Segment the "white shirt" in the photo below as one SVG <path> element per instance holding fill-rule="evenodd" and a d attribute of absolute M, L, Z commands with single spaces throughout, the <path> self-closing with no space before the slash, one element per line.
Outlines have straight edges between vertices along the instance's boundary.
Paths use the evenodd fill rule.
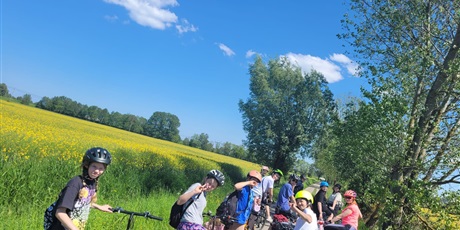
<path fill-rule="evenodd" d="M 311 216 L 312 220 L 311 223 L 309 223 L 300 217 L 298 217 L 294 230 L 316 230 L 318 229 L 317 220 L 316 214 L 309 208 L 306 208 L 303 212 Z"/>

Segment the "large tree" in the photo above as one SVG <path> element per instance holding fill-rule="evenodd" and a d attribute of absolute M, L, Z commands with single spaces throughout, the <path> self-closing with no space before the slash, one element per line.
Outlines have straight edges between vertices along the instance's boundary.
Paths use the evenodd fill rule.
<path fill-rule="evenodd" d="M 332 95 L 323 76 L 315 71 L 307 74 L 303 73 L 301 69 L 293 65 L 284 58 L 270 60 L 266 66 L 260 57 L 257 57 L 254 64 L 249 67 L 250 77 L 250 96 L 245 103 L 240 99 L 239 106 L 243 119 L 243 126 L 248 135 L 246 143 L 249 154 L 255 155 L 258 162 L 286 171 L 290 169 L 298 156 L 305 156 L 311 144 L 321 132 L 324 125 L 330 120 L 334 105 L 332 101 Z"/>
<path fill-rule="evenodd" d="M 454 207 L 447 205 L 438 198 L 440 186 L 450 184 L 460 184 L 460 132 L 460 58 L 458 53 L 460 45 L 460 1 L 430 0 L 350 0 L 351 11 L 343 21 L 346 32 L 339 36 L 350 42 L 361 68 L 361 75 L 369 80 L 371 87 L 370 91 L 364 91 L 364 95 L 368 100 L 360 104 L 358 111 L 350 110 L 335 130 L 339 142 L 334 162 L 335 166 L 347 173 L 343 175 L 359 193 L 366 202 L 368 226 L 378 226 L 383 229 L 439 228 L 431 217 L 435 212 L 438 218 L 447 219 L 449 215 L 442 216 L 446 211 L 458 213 L 459 206 Z"/>
<path fill-rule="evenodd" d="M 179 118 L 175 115 L 170 113 L 164 112 L 154 112 L 152 116 L 148 120 L 144 127 L 144 131 L 146 135 L 165 140 L 171 141 L 176 143 L 180 142 L 179 130 L 180 124 Z"/>

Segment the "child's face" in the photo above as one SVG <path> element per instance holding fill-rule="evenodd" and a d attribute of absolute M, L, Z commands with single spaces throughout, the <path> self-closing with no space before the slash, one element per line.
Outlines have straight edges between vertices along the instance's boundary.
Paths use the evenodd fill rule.
<path fill-rule="evenodd" d="M 204 190 L 209 191 L 211 191 L 218 187 L 218 185 L 217 181 L 213 178 L 207 178 L 205 182 L 206 189 Z"/>
<path fill-rule="evenodd" d="M 88 168 L 88 175 L 91 177 L 89 178 L 95 179 L 102 175 L 106 168 L 104 164 L 96 162 L 91 162 Z"/>
<path fill-rule="evenodd" d="M 302 210 L 306 209 L 308 205 L 307 201 L 304 199 L 299 199 L 301 198 L 297 199 L 296 198 L 296 203 L 298 208 Z"/>

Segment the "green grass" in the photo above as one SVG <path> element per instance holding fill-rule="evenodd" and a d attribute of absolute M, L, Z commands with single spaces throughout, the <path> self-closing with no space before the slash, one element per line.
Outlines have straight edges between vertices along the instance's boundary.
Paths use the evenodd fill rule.
<path fill-rule="evenodd" d="M 43 229 L 43 218 L 46 208 L 57 199 L 60 191 L 72 177 L 81 174 L 80 162 L 86 146 L 109 146 L 114 160 L 100 179 L 97 204 L 108 204 L 114 207 L 120 206 L 129 211 L 141 212 L 148 211 L 153 215 L 164 218 L 164 221 L 151 220 L 140 217 L 135 218 L 135 229 L 171 229 L 168 224 L 169 211 L 178 196 L 192 184 L 201 181 L 209 170 L 215 168 L 222 170 L 227 177 L 225 185 L 209 193 L 206 211 L 210 210 L 214 212 L 218 205 L 233 188 L 233 183 L 242 180 L 243 172 L 260 167 L 252 163 L 192 148 L 139 135 L 26 106 L 0 100 L 1 111 L 0 116 L 0 189 L 0 218 L 2 222 L 0 229 Z M 91 210 L 87 229 L 125 229 L 128 222 L 128 216 L 123 214 L 114 214 Z M 83 126 L 82 131 L 76 130 Z"/>

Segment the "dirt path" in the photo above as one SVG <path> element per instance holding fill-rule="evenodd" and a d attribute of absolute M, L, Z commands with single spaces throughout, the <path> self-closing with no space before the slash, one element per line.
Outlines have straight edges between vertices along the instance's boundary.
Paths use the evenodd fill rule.
<path fill-rule="evenodd" d="M 309 192 L 314 196 L 316 194 L 320 187 L 319 188 L 319 183 L 314 183 L 316 184 L 313 184 L 304 189 L 305 190 Z M 257 230 L 268 230 L 270 226 L 270 223 L 266 223 L 262 228 L 254 228 Z M 272 204 L 271 207 L 271 216 L 273 216 L 275 211 L 276 204 Z"/>

